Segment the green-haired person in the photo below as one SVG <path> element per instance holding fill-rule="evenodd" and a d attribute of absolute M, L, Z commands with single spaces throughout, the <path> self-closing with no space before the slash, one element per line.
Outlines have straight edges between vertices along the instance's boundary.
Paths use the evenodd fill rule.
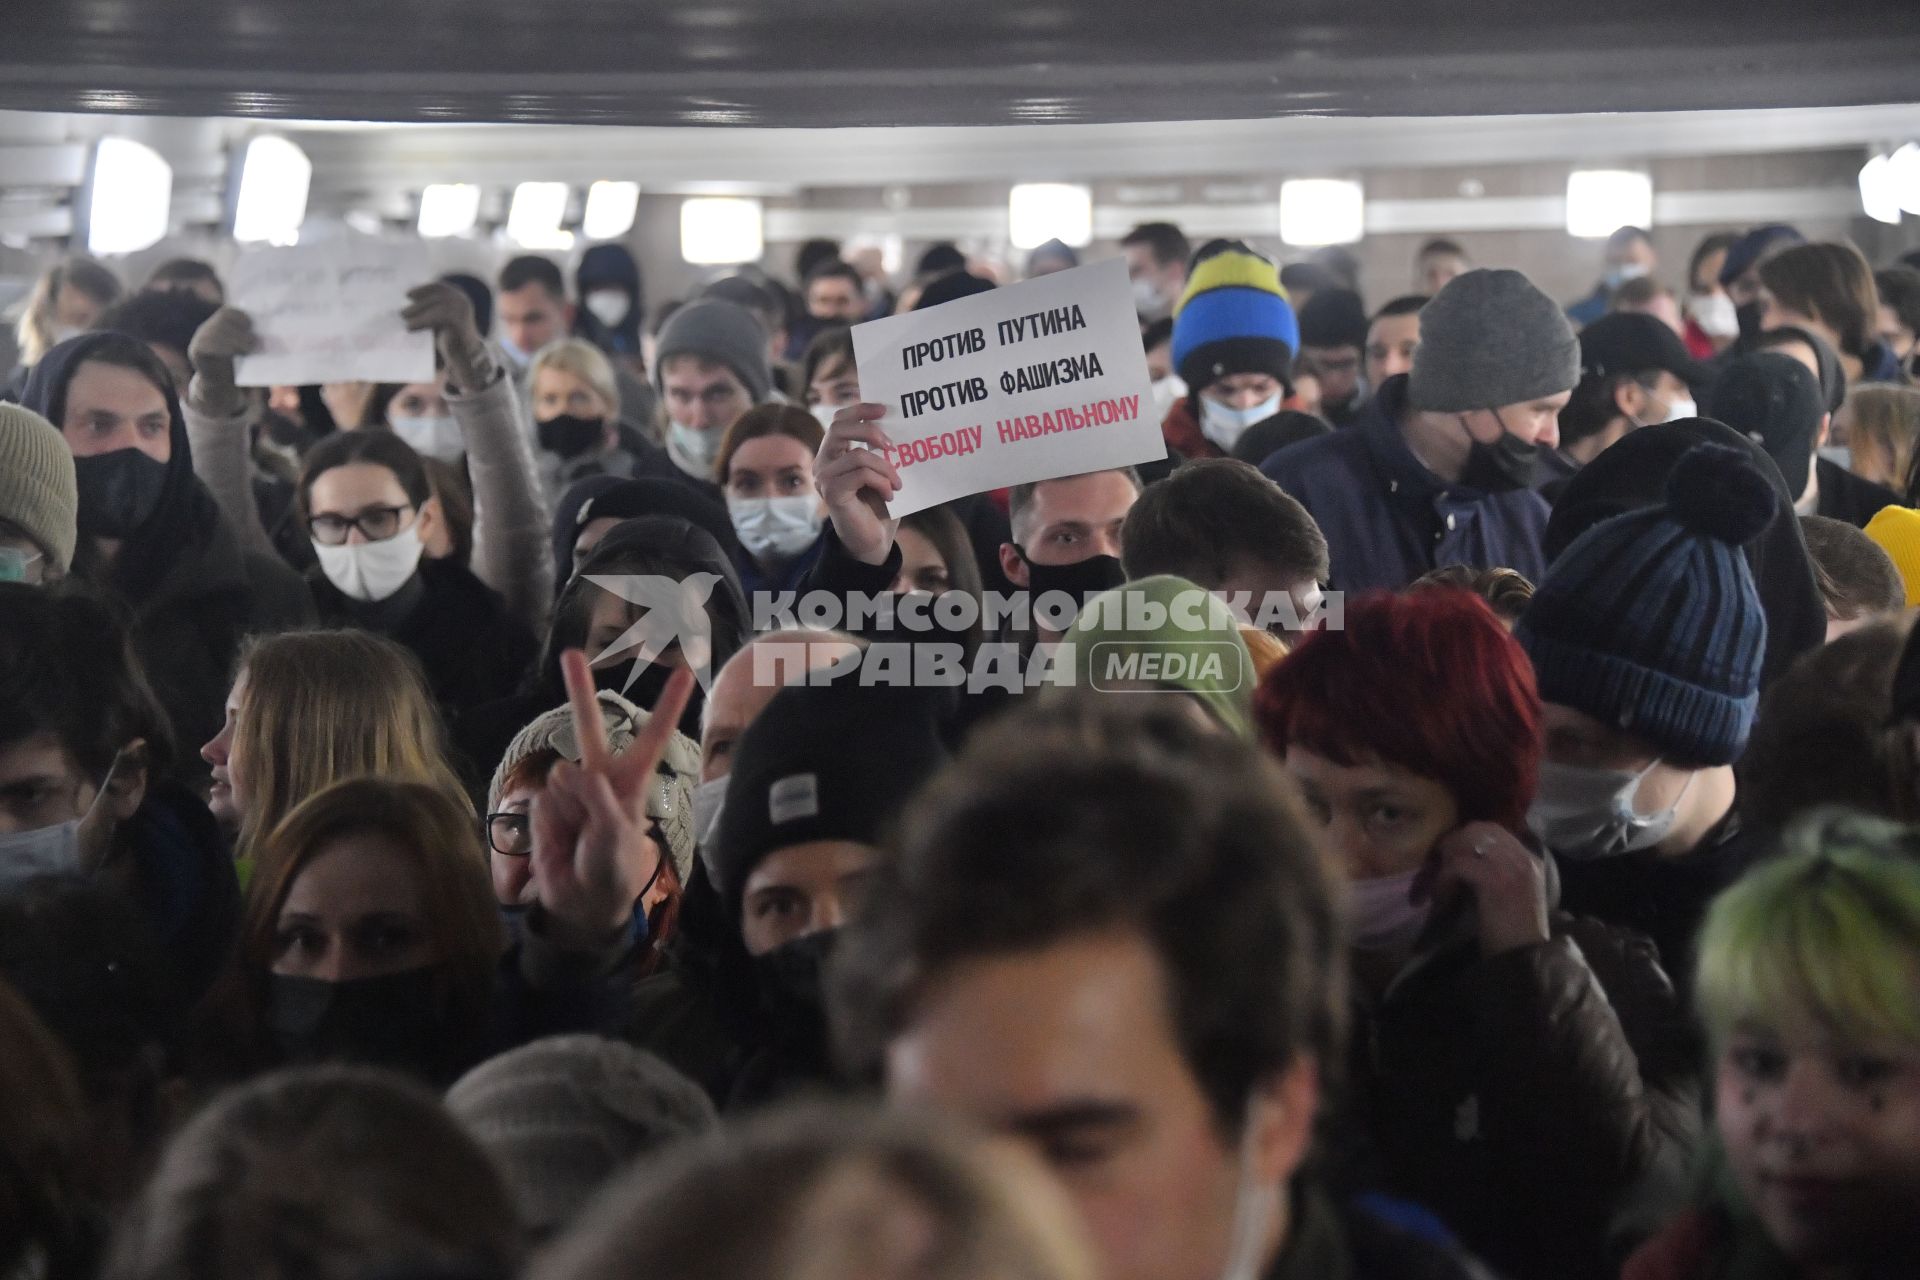
<path fill-rule="evenodd" d="M 1700 939 L 1695 997 L 1713 1048 L 1719 1159 L 1708 1206 L 1682 1217 L 1629 1261 L 1624 1280 L 1863 1280 L 1920 1276 L 1920 830 L 1831 809 L 1812 814 L 1788 830 L 1784 856 L 1760 865 L 1714 901 Z"/>

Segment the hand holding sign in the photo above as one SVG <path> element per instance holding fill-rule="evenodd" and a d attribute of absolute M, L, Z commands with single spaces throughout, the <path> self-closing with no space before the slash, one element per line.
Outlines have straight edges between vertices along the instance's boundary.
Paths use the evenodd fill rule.
<path fill-rule="evenodd" d="M 863 398 L 885 407 L 887 428 L 879 448 L 896 476 L 887 512 L 892 519 L 983 490 L 1130 465 L 1165 457 L 1166 447 L 1152 408 L 1151 386 L 1124 261 L 1112 259 L 901 316 L 857 326 L 852 331 Z"/>
<path fill-rule="evenodd" d="M 872 565 L 884 564 L 892 549 L 899 521 L 888 516 L 887 504 L 900 490 L 900 474 L 886 456 L 893 443 L 876 423 L 885 413 L 884 405 L 856 404 L 840 409 L 820 446 L 815 466 L 816 485 L 842 546 L 855 560 Z"/>
<path fill-rule="evenodd" d="M 298 385 L 355 381 L 402 383 L 429 381 L 434 377 L 432 336 L 427 333 L 409 333 L 400 318 L 408 290 L 426 273 L 413 246 L 351 237 L 294 247 L 254 249 L 238 258 L 230 277 L 231 303 L 251 315 L 259 341 L 257 351 L 236 360 L 236 382 L 241 386 Z"/>
<path fill-rule="evenodd" d="M 609 935 L 626 926 L 641 897 L 660 873 L 664 854 L 652 835 L 646 807 L 654 776 L 694 685 L 693 671 L 683 667 L 673 674 L 645 725 L 624 755 L 611 757 L 591 670 L 584 651 L 566 650 L 561 661 L 582 759 L 577 765 L 565 760 L 556 763 L 532 805 L 532 890 L 547 913 L 556 942 L 566 949 L 590 950 L 605 944 Z"/>

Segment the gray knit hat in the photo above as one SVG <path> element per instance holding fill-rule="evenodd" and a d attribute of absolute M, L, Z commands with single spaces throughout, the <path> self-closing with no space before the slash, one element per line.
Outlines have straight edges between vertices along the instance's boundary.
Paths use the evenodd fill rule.
<path fill-rule="evenodd" d="M 501 1169 L 526 1226 L 542 1239 L 566 1227 L 599 1188 L 637 1158 L 671 1144 L 702 1135 L 718 1123 L 712 1103 L 699 1086 L 655 1056 L 624 1043 L 590 1035 L 570 1035 L 535 1041 L 480 1064 L 452 1086 L 445 1099 L 450 1111 Z"/>
<path fill-rule="evenodd" d="M 663 770 L 648 798 L 647 813 L 659 823 L 681 885 L 687 885 L 693 869 L 696 839 L 691 801 L 699 778 L 699 746 L 677 729 L 669 738 L 662 761 Z M 540 715 L 514 736 L 496 770 L 489 786 L 488 811 L 497 810 L 511 771 L 534 753 L 548 749 L 577 764 L 581 757 L 570 706 L 561 706 Z M 615 691 L 603 690 L 596 693 L 608 731 L 608 747 L 615 756 L 627 750 L 651 716 Z"/>
<path fill-rule="evenodd" d="M 1580 380 L 1580 355 L 1577 337 L 1561 308 L 1516 270 L 1477 269 L 1453 278 L 1420 311 L 1420 338 L 1409 380 L 1409 404 L 1413 409 L 1440 412 L 1466 412 L 1522 403 L 1569 390 Z"/>
<path fill-rule="evenodd" d="M 0 403 L 0 519 L 15 525 L 43 549 L 49 562 L 63 573 L 70 569 L 77 541 L 76 523 L 78 502 L 75 463 L 62 434 L 42 416 L 17 404 Z"/>
<path fill-rule="evenodd" d="M 755 404 L 766 400 L 773 386 L 768 356 L 769 336 L 752 314 L 736 304 L 716 299 L 707 299 L 687 304 L 674 312 L 659 336 L 654 364 L 656 389 L 665 394 L 661 377 L 667 361 L 676 356 L 689 355 L 726 366 L 743 382 Z"/>

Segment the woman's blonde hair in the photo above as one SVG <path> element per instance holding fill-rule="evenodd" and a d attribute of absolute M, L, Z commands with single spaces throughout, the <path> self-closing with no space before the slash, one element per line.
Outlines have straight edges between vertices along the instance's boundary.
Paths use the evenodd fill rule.
<path fill-rule="evenodd" d="M 815 1104 L 767 1115 L 698 1147 L 682 1147 L 648 1163 L 609 1190 L 563 1243 L 536 1265 L 532 1280 L 608 1280 L 632 1274 L 634 1241 L 645 1241 L 651 1270 L 663 1275 L 699 1275 L 730 1280 L 838 1280 L 849 1275 L 884 1280 L 1089 1280 L 1093 1269 L 1080 1225 L 1063 1193 L 1031 1158 L 931 1117 L 837 1105 Z"/>
<path fill-rule="evenodd" d="M 1846 403 L 1851 423 L 1849 442 L 1857 450 L 1859 440 L 1871 440 L 1875 449 L 1889 461 L 1888 485 L 1910 503 L 1915 491 L 1914 465 L 1916 453 L 1920 453 L 1920 388 L 1883 384 L 1869 384 L 1855 387 L 1848 392 Z"/>
<path fill-rule="evenodd" d="M 255 845 L 301 802 L 335 783 L 362 775 L 426 784 L 464 801 L 464 790 L 447 760 L 440 720 L 425 679 L 412 653 L 385 637 L 358 630 L 314 630 L 257 638 L 244 645 L 236 667 L 247 679 L 236 718 L 231 754 L 249 791 L 238 846 L 243 857 L 253 854 Z"/>
<path fill-rule="evenodd" d="M 56 343 L 55 322 L 57 302 L 63 288 L 70 286 L 89 296 L 103 308 L 118 300 L 123 290 L 120 281 L 108 268 L 91 258 L 75 255 L 56 264 L 43 273 L 36 282 L 16 327 L 21 363 L 29 367 L 38 363 Z"/>
<path fill-rule="evenodd" d="M 609 419 L 618 419 L 621 412 L 621 401 L 615 372 L 611 363 L 599 349 L 583 339 L 569 337 L 558 340 L 541 349 L 531 360 L 528 375 L 528 386 L 532 387 L 537 376 L 543 369 L 551 369 L 577 377 L 589 385 L 609 406 Z"/>

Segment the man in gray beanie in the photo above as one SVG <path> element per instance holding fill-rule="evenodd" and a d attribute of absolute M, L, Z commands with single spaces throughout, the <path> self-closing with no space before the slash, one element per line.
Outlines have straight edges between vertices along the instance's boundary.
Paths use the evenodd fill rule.
<path fill-rule="evenodd" d="M 712 470 L 727 428 L 750 408 L 769 399 L 773 382 L 767 354 L 768 335 L 750 312 L 730 302 L 707 298 L 676 310 L 659 336 L 655 361 L 659 397 L 666 419 L 664 437 L 669 457 L 686 476 L 709 483 L 718 483 Z"/>
<path fill-rule="evenodd" d="M 0 581 L 51 582 L 68 574 L 76 547 L 78 498 L 73 456 L 60 432 L 41 415 L 15 404 L 0 404 Z"/>
<path fill-rule="evenodd" d="M 1333 586 L 1342 590 L 1399 589 L 1436 567 L 1512 568 L 1536 582 L 1545 571 L 1541 540 L 1550 508 L 1531 488 L 1536 455 L 1558 443 L 1557 416 L 1580 376 L 1578 341 L 1560 308 L 1517 271 L 1481 269 L 1455 277 L 1421 310 L 1421 339 L 1410 374 L 1389 379 L 1348 428 L 1275 454 L 1261 469 L 1307 507 L 1328 540 Z"/>

